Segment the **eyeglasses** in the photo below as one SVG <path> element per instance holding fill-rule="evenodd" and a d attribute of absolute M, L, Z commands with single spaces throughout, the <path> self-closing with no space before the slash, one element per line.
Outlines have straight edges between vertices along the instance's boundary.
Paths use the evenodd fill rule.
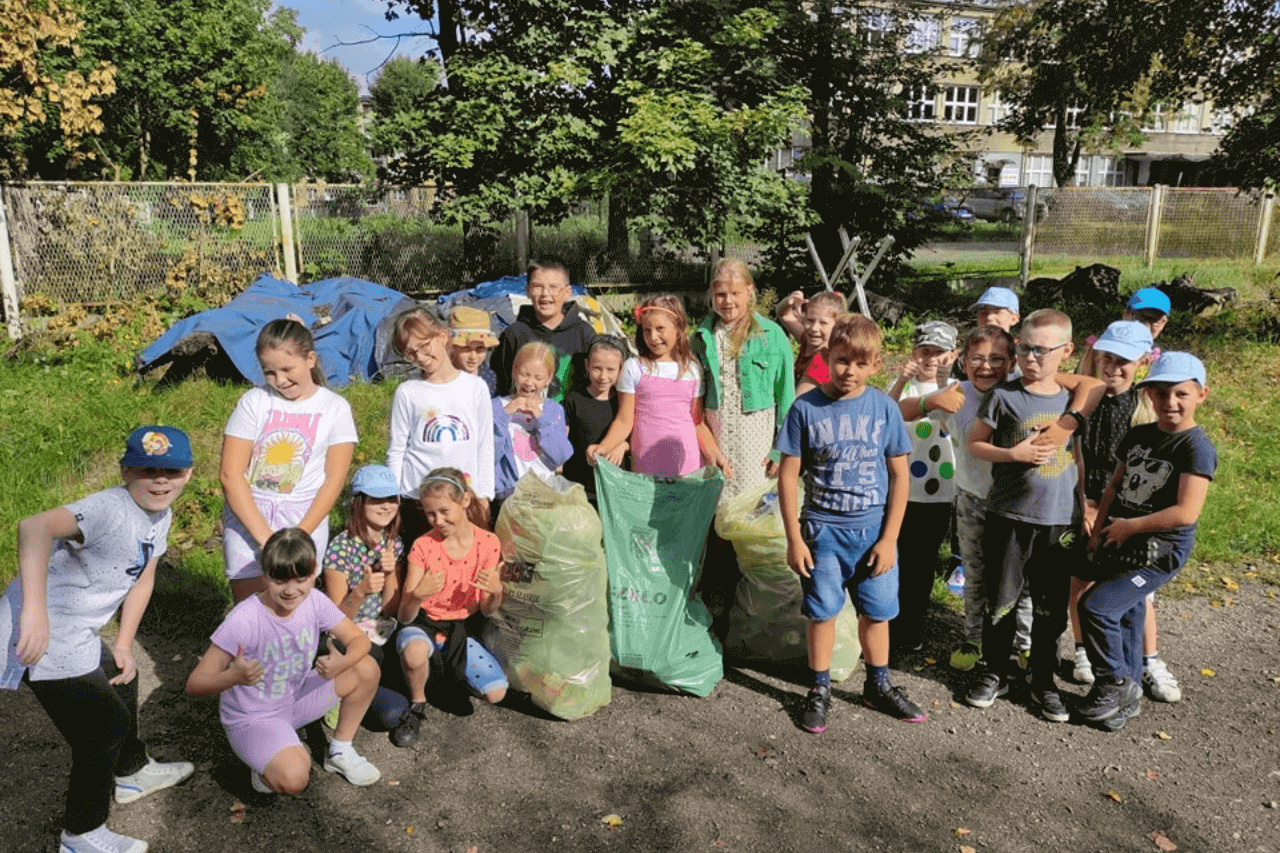
<path fill-rule="evenodd" d="M 985 365 L 989 365 L 993 368 L 999 368 L 1004 367 L 1007 363 L 1008 359 L 1004 357 L 993 357 L 973 356 L 966 359 L 966 364 L 971 367 L 977 369 Z"/>
<path fill-rule="evenodd" d="M 1018 356 L 1023 356 L 1030 355 L 1037 360 L 1042 359 L 1054 351 L 1069 345 L 1070 341 L 1051 347 L 1031 346 L 1020 344 L 1015 345 L 1015 351 Z"/>

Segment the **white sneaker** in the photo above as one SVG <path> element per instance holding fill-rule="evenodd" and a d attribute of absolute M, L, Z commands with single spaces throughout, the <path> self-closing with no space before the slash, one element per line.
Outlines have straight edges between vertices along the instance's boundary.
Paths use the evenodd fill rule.
<path fill-rule="evenodd" d="M 116 777 L 114 798 L 117 803 L 124 804 L 131 803 L 149 794 L 179 784 L 194 773 L 194 765 L 188 762 L 177 762 L 161 763 L 148 758 L 148 763 L 135 773 L 126 776 Z"/>
<path fill-rule="evenodd" d="M 1168 703 L 1175 703 L 1181 700 L 1181 692 L 1178 683 L 1161 658 L 1157 657 L 1146 663 L 1141 681 L 1152 699 Z"/>
<path fill-rule="evenodd" d="M 1082 646 L 1075 647 L 1075 658 L 1072 675 L 1074 681 L 1081 684 L 1092 684 L 1095 679 L 1091 663 L 1087 655 L 1086 649 Z"/>
<path fill-rule="evenodd" d="M 380 771 L 370 762 L 353 749 L 334 755 L 327 756 L 324 763 L 324 770 L 332 772 L 337 772 L 345 778 L 352 784 L 361 787 L 371 785 L 378 781 L 381 776 Z"/>
<path fill-rule="evenodd" d="M 105 824 L 89 832 L 77 835 L 63 832 L 60 840 L 59 853 L 146 853 L 149 844 L 145 841 L 111 832 Z"/>
<path fill-rule="evenodd" d="M 251 769 L 251 785 L 254 790 L 260 793 L 270 795 L 276 793 L 265 781 L 262 775 L 258 772 Z"/>

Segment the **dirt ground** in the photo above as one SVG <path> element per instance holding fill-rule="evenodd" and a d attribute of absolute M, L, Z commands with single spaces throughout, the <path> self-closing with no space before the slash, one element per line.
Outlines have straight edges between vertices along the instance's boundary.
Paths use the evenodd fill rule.
<path fill-rule="evenodd" d="M 795 723 L 803 689 L 793 680 L 732 667 L 708 699 L 615 688 L 611 705 L 572 724 L 549 719 L 519 701 L 460 717 L 432 708 L 416 748 L 397 750 L 384 734 L 361 732 L 355 743 L 384 773 L 379 784 L 360 790 L 315 765 L 312 786 L 293 798 L 256 795 L 222 735 L 214 702 L 187 697 L 182 687 L 206 640 L 142 635 L 142 729 L 155 758 L 195 761 L 198 773 L 183 785 L 111 811 L 110 827 L 149 840 L 153 851 L 494 851 L 962 851 L 1158 851 L 1151 833 L 1161 831 L 1182 851 L 1280 852 L 1280 604 L 1270 588 L 1249 584 L 1224 608 L 1200 598 L 1169 599 L 1161 604 L 1162 652 L 1183 685 L 1184 700 L 1172 706 L 1146 701 L 1141 715 L 1118 734 L 1040 720 L 1018 698 L 982 711 L 957 704 L 964 682 L 944 665 L 956 626 L 955 616 L 937 607 L 924 651 L 895 663 L 894 679 L 930 712 L 927 724 L 906 725 L 860 705 L 860 676 L 839 687 L 827 734 L 806 734 Z M 55 851 L 70 753 L 27 689 L 0 695 L 0 711 L 11 732 L 0 781 L 2 851 Z M 236 803 L 246 805 L 242 823 L 232 820 Z M 1083 696 L 1084 687 L 1064 684 L 1068 692 Z"/>

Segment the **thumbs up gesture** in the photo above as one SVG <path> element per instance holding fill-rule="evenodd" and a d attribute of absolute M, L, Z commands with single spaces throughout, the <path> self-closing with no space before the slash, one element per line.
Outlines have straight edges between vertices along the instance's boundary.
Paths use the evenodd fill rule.
<path fill-rule="evenodd" d="M 315 664 L 316 671 L 327 680 L 331 680 L 346 669 L 346 657 L 338 647 L 334 637 L 330 636 L 327 642 L 328 653 L 317 658 Z"/>
<path fill-rule="evenodd" d="M 236 683 L 244 685 L 261 685 L 264 675 L 264 669 L 261 661 L 249 659 L 244 656 L 244 645 L 239 645 L 236 655 L 232 662 L 231 669 L 235 673 Z"/>

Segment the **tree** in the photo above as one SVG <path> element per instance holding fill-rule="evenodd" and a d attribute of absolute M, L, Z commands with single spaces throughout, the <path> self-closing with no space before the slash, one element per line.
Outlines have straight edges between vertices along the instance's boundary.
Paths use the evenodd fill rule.
<path fill-rule="evenodd" d="M 439 83 L 440 73 L 434 60 L 423 58 L 417 60 L 402 56 L 398 56 L 391 59 L 381 68 L 377 77 L 369 89 L 373 113 L 376 118 L 387 118 L 410 111 L 433 91 Z"/>
<path fill-rule="evenodd" d="M 55 0 L 0 0 L 0 89 L 0 176 L 24 176 L 27 172 L 27 156 L 32 139 L 43 133 L 45 150 L 63 158 L 85 156 L 80 147 L 85 138 L 102 131 L 101 107 L 94 102 L 115 90 L 115 68 L 109 62 L 85 62 L 83 69 L 70 66 L 81 52 L 79 40 L 85 24 L 71 8 Z"/>
<path fill-rule="evenodd" d="M 279 160 L 263 169 L 263 176 L 269 180 L 293 181 L 303 177 L 334 182 L 359 181 L 374 177 L 374 164 L 367 151 L 367 141 L 359 126 L 359 94 L 357 84 L 337 62 L 321 60 L 311 52 L 287 57 L 269 92 L 269 104 L 279 117 L 276 152 Z"/>
<path fill-rule="evenodd" d="M 392 0 L 390 6 L 440 20 L 433 57 L 441 64 L 441 83 L 411 109 L 377 123 L 381 148 L 403 152 L 388 170 L 393 179 L 410 184 L 429 179 L 448 189 L 446 211 L 465 225 L 472 274 L 478 274 L 493 225 L 518 208 L 527 210 L 535 222 L 558 222 L 576 199 L 607 194 L 610 200 L 610 244 L 619 255 L 627 244 L 626 224 L 639 222 L 660 228 L 676 244 L 718 245 L 724 240 L 729 216 L 749 203 L 762 184 L 784 180 L 759 169 L 764 157 L 787 141 L 803 110 L 800 91 L 778 85 L 765 44 L 780 21 L 776 14 L 751 3 L 630 0 L 619 2 L 425 2 Z"/>

